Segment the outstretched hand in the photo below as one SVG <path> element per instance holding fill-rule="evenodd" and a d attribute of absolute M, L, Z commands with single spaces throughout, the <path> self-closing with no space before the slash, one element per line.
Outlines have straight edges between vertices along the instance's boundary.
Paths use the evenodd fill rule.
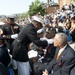
<path fill-rule="evenodd" d="M 42 75 L 48 75 L 48 70 L 47 72 L 46 68 L 45 71 L 44 70 Z"/>

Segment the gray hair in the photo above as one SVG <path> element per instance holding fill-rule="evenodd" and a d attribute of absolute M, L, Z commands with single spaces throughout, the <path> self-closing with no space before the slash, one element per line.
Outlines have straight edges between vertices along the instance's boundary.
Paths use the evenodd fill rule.
<path fill-rule="evenodd" d="M 68 38 L 66 34 L 64 33 L 57 33 L 56 35 L 58 39 L 59 43 L 63 44 L 61 45 L 66 45 L 68 42 Z"/>

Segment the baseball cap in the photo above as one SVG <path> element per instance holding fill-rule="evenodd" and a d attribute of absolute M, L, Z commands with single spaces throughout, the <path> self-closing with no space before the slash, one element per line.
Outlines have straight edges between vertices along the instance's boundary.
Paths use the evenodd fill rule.
<path fill-rule="evenodd" d="M 44 33 L 44 29 L 42 28 L 38 30 L 37 33 L 37 34 Z"/>

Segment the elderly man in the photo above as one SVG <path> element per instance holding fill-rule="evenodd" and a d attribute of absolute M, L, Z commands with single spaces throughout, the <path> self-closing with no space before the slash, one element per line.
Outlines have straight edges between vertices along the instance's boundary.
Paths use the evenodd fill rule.
<path fill-rule="evenodd" d="M 67 44 L 67 35 L 63 33 L 57 33 L 54 39 L 54 47 L 55 45 L 58 49 L 57 50 L 54 58 L 45 69 L 45 72 L 44 70 L 42 75 L 70 75 L 70 72 L 73 67 L 75 63 L 75 53 L 73 49 Z"/>
<path fill-rule="evenodd" d="M 31 24 L 27 24 L 23 29 L 23 31 L 22 29 L 18 36 L 18 39 L 15 40 L 12 45 L 13 50 L 12 54 L 13 52 L 12 58 L 13 56 L 13 60 L 14 58 L 17 62 L 18 70 L 18 75 L 30 75 L 30 71 L 29 73 L 30 68 L 28 54 L 28 48 L 30 43 L 32 42 L 36 45 L 40 47 L 41 47 L 45 48 L 47 45 L 47 41 L 40 41 L 40 39 L 37 35 L 37 30 L 41 28 L 42 27 L 41 18 L 35 16 L 34 15 L 33 20 Z M 15 50 L 16 44 L 14 44 L 18 41 L 20 41 L 21 40 L 22 45 L 20 49 L 18 51 L 18 47 L 17 46 L 17 50 Z"/>

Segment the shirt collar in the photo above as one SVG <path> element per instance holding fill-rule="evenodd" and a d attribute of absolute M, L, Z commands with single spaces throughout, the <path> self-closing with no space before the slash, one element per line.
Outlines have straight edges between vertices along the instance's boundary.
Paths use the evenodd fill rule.
<path fill-rule="evenodd" d="M 65 49 L 67 45 L 66 45 L 58 51 L 61 53 L 63 50 L 64 52 L 64 48 Z"/>

